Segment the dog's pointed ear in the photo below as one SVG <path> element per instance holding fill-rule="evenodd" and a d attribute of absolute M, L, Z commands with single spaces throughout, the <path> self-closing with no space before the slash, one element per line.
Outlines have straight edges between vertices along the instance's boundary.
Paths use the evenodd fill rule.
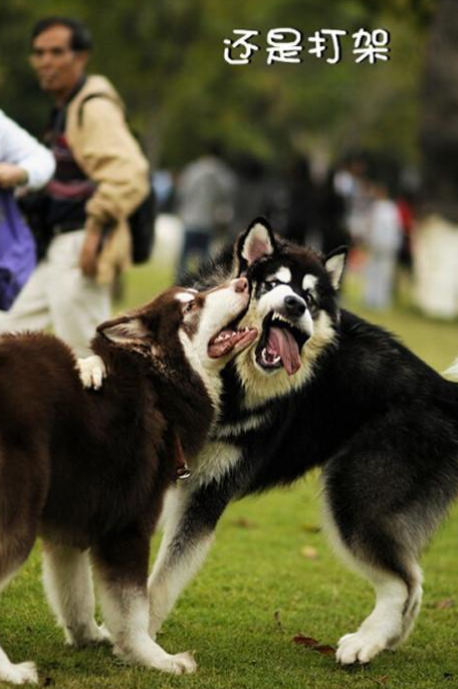
<path fill-rule="evenodd" d="M 334 250 L 325 257 L 325 267 L 334 288 L 337 291 L 340 287 L 348 253 L 348 248 L 343 246 Z"/>
<path fill-rule="evenodd" d="M 148 330 L 142 321 L 138 316 L 129 316 L 125 315 L 103 323 L 97 327 L 97 333 L 101 335 L 114 344 L 126 345 L 137 344 L 144 344 L 149 334 Z"/>
<path fill-rule="evenodd" d="M 277 247 L 273 232 L 269 223 L 265 218 L 257 217 L 251 224 L 245 232 L 240 235 L 236 243 L 235 257 L 237 272 L 239 274 L 250 265 L 260 258 L 274 254 Z"/>

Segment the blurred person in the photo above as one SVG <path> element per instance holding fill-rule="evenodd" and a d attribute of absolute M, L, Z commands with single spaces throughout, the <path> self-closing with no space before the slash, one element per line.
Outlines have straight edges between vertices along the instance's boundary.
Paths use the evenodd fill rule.
<path fill-rule="evenodd" d="M 0 330 L 41 329 L 50 326 L 82 357 L 89 352 L 88 346 L 98 324 L 109 317 L 111 308 L 110 288 L 114 280 L 130 262 L 130 238 L 127 219 L 149 192 L 148 165 L 125 121 L 122 100 L 105 76 L 87 76 L 86 67 L 92 46 L 91 36 L 87 28 L 78 20 L 62 17 L 52 17 L 38 21 L 32 32 L 30 61 L 43 91 L 50 95 L 54 102 L 45 139 L 56 160 L 56 171 L 39 202 L 31 216 L 39 217 L 39 231 L 45 246 L 42 259 L 11 310 L 0 317 Z"/>
<path fill-rule="evenodd" d="M 334 182 L 336 191 L 345 199 L 346 211 L 346 217 L 345 221 L 353 244 L 358 245 L 364 238 L 367 222 L 372 200 L 368 191 L 368 178 L 370 171 L 370 161 L 368 155 L 363 152 L 353 152 L 347 156 L 344 162 L 336 172 Z"/>
<path fill-rule="evenodd" d="M 152 176 L 152 182 L 156 197 L 157 209 L 157 213 L 170 213 L 174 205 L 175 185 L 173 172 L 167 169 L 157 169 Z"/>
<path fill-rule="evenodd" d="M 233 166 L 236 177 L 236 184 L 234 200 L 234 213 L 231 228 L 231 234 L 234 239 L 242 231 L 258 216 L 268 216 L 271 204 L 271 200 L 268 188 L 265 166 L 259 158 L 249 153 L 245 153 L 236 157 Z"/>
<path fill-rule="evenodd" d="M 7 189 L 21 188 L 33 191 L 43 187 L 51 178 L 55 169 L 55 164 L 53 156 L 48 150 L 26 131 L 0 110 L 0 188 Z"/>
<path fill-rule="evenodd" d="M 350 237 L 346 223 L 346 208 L 345 199 L 341 193 L 336 189 L 335 177 L 336 171 L 332 168 L 327 174 L 323 184 L 319 190 L 318 213 L 318 223 L 320 228 L 322 241 L 321 251 L 326 255 L 338 247 L 350 244 Z"/>
<path fill-rule="evenodd" d="M 288 199 L 287 206 L 287 215 L 285 233 L 286 238 L 299 244 L 307 244 L 321 250 L 321 236 L 318 230 L 317 221 L 317 190 L 312 179 L 309 160 L 306 156 L 296 154 L 291 162 L 286 181 Z"/>
<path fill-rule="evenodd" d="M 398 209 L 396 204 L 390 197 L 387 186 L 384 182 L 378 181 L 371 185 L 372 194 L 374 199 L 368 216 L 368 223 L 365 241 L 368 253 L 366 269 L 365 302 L 368 307 L 374 309 L 385 309 L 391 306 L 395 279 L 395 271 L 399 253 L 402 243 L 402 227 Z"/>
<path fill-rule="evenodd" d="M 178 284 L 188 271 L 191 259 L 201 262 L 209 255 L 212 242 L 221 238 L 223 234 L 227 233 L 234 214 L 234 203 L 236 180 L 233 171 L 221 157 L 220 147 L 216 144 L 212 144 L 206 153 L 186 166 L 178 179 L 177 188 L 177 199 L 178 213 L 184 225 L 184 239 L 178 266 L 176 279 Z"/>
<path fill-rule="evenodd" d="M 414 196 L 409 192 L 404 190 L 398 197 L 396 201 L 402 229 L 402 243 L 400 251 L 399 258 L 401 264 L 410 274 L 412 271 L 412 239 L 415 225 L 414 220 Z"/>
<path fill-rule="evenodd" d="M 4 113 L 0 110 L 0 310 L 8 311 L 32 273 L 36 265 L 36 246 L 32 235 L 19 210 L 16 197 L 20 193 L 37 190 L 45 185 L 53 175 L 55 168 L 54 158 L 48 150 Z"/>
<path fill-rule="evenodd" d="M 401 244 L 398 256 L 398 267 L 395 278 L 395 290 L 397 300 L 408 305 L 412 303 L 413 281 L 413 256 L 414 236 L 416 225 L 415 219 L 416 207 L 416 195 L 408 189 L 402 188 L 396 197 L 396 203 L 402 231 L 401 240 Z"/>

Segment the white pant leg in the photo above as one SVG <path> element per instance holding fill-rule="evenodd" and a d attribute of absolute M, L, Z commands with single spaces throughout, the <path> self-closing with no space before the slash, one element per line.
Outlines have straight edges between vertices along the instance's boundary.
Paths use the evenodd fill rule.
<path fill-rule="evenodd" d="M 365 292 L 366 304 L 371 308 L 383 309 L 387 308 L 391 305 L 396 257 L 390 254 L 378 253 L 374 252 L 368 259 L 366 271 L 366 281 Z"/>
<path fill-rule="evenodd" d="M 46 260 L 42 260 L 38 265 L 26 283 L 9 311 L 0 311 L 0 333 L 11 332 L 15 332 L 23 330 L 40 330 L 51 326 L 51 315 L 49 309 L 47 292 L 48 274 L 48 265 Z"/>
<path fill-rule="evenodd" d="M 56 335 L 66 341 L 75 351 L 78 357 L 85 357 L 90 353 L 89 344 L 95 333 L 96 326 L 109 318 L 111 309 L 109 285 L 101 286 L 83 275 L 79 267 L 79 258 L 84 238 L 84 230 L 78 230 L 60 235 L 53 239 L 44 258 L 33 273 L 10 310 L 6 312 L 0 312 L 0 332 L 27 330 L 39 330 L 52 326 Z"/>
<path fill-rule="evenodd" d="M 393 254 L 385 254 L 380 259 L 380 271 L 379 298 L 384 308 L 390 307 L 392 302 L 394 283 L 394 278 L 396 258 Z"/>
<path fill-rule="evenodd" d="M 89 344 L 95 333 L 96 326 L 110 317 L 111 308 L 110 299 L 110 290 L 108 285 L 99 285 L 93 280 L 84 276 L 79 266 L 79 259 L 84 238 L 84 230 L 78 230 L 60 235 L 54 239 L 49 248 L 47 256 L 48 262 L 48 280 L 47 285 L 48 301 L 55 334 L 67 342 L 80 358 L 86 356 L 90 353 Z"/>

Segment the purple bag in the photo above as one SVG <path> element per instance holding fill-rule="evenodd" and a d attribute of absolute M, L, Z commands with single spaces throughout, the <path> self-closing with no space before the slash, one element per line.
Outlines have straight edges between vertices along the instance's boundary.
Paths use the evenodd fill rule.
<path fill-rule="evenodd" d="M 0 188 L 0 310 L 8 311 L 25 283 L 36 266 L 36 251 L 34 237 L 20 212 L 12 191 Z"/>

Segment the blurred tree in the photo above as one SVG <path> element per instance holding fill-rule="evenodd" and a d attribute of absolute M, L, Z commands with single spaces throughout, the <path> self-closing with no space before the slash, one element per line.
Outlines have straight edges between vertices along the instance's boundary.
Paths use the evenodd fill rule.
<path fill-rule="evenodd" d="M 11 116 L 32 132 L 39 135 L 45 123 L 47 105 L 40 93 L 34 77 L 28 65 L 27 59 L 29 48 L 28 39 L 31 22 L 31 4 L 24 0 L 3 0 L 0 12 L 0 105 Z"/>
<path fill-rule="evenodd" d="M 430 33 L 425 65 L 422 100 L 421 143 L 423 176 L 426 211 L 435 212 L 454 222 L 458 222 L 458 16 L 456 0 L 440 0 Z"/>
<path fill-rule="evenodd" d="M 142 134 L 151 158 L 176 167 L 198 154 L 209 139 L 220 138 L 232 153 L 247 152 L 267 162 L 282 163 L 292 149 L 321 150 L 324 155 L 337 155 L 354 146 L 395 151 L 402 158 L 415 159 L 419 77 L 427 26 L 432 0 L 332 0 L 324 4 L 321 0 L 236 0 L 224 3 L 213 0 L 112 0 L 109 6 L 87 0 L 2 0 L 0 15 L 0 83 L 2 108 L 37 134 L 42 127 L 49 101 L 39 92 L 27 63 L 30 30 L 36 18 L 51 14 L 70 14 L 85 20 L 93 31 L 95 48 L 91 68 L 111 78 L 127 102 L 134 128 Z M 391 32 L 391 60 L 385 63 L 355 64 L 350 33 L 360 28 L 384 27 Z M 302 64 L 266 64 L 266 36 L 269 28 L 295 27 L 304 33 Z M 249 66 L 231 66 L 223 60 L 223 42 L 237 28 L 258 29 L 260 49 Z M 332 65 L 309 54 L 308 36 L 323 28 L 345 29 L 349 35 L 343 39 L 344 56 L 340 64 Z"/>
<path fill-rule="evenodd" d="M 420 141 L 422 177 L 421 210 L 420 221 L 417 225 L 414 259 L 417 305 L 426 313 L 435 317 L 454 318 L 458 317 L 458 16 L 456 0 L 439 0 L 431 28 L 426 55 L 422 97 Z"/>

